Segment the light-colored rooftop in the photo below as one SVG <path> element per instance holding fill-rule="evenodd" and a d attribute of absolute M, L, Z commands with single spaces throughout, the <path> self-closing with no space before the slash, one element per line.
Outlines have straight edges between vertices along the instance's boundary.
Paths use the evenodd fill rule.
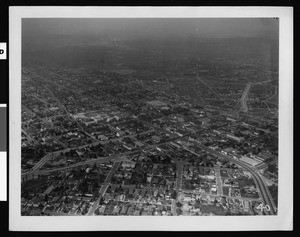
<path fill-rule="evenodd" d="M 155 100 L 146 102 L 147 104 L 157 107 L 161 107 L 166 106 L 168 105 L 164 102 L 158 100 Z"/>
<path fill-rule="evenodd" d="M 240 160 L 253 166 L 255 166 L 261 163 L 261 162 L 245 156 L 242 156 L 240 159 Z"/>

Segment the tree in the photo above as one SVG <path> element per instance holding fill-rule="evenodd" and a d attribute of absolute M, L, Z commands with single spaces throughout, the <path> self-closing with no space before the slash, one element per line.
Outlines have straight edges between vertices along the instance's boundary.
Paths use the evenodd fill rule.
<path fill-rule="evenodd" d="M 171 195 L 171 197 L 172 199 L 176 199 L 177 197 L 177 192 L 174 190 Z"/>
<path fill-rule="evenodd" d="M 95 189 L 99 188 L 99 185 L 97 181 L 96 180 L 93 184 L 93 189 Z"/>
<path fill-rule="evenodd" d="M 275 164 L 269 164 L 268 168 L 269 172 L 274 173 L 276 171 L 276 167 Z"/>
<path fill-rule="evenodd" d="M 83 193 L 86 193 L 88 190 L 88 184 L 86 180 L 85 180 L 79 185 L 78 189 Z"/>
<path fill-rule="evenodd" d="M 195 208 L 200 208 L 201 204 L 200 199 L 196 198 L 198 199 L 196 199 Z"/>
<path fill-rule="evenodd" d="M 182 211 L 179 207 L 177 210 L 176 208 L 176 213 L 177 215 L 181 215 L 182 213 Z"/>
<path fill-rule="evenodd" d="M 41 202 L 38 206 L 39 209 L 42 209 L 44 207 L 42 203 Z"/>

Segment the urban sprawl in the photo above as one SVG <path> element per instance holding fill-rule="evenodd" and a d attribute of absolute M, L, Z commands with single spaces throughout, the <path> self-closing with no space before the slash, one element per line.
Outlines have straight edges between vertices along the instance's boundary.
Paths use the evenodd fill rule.
<path fill-rule="evenodd" d="M 22 186 L 21 209 L 22 215 L 95 215 L 171 216 L 236 215 L 277 215 L 278 151 L 278 109 L 277 80 L 272 78 L 276 72 L 263 68 L 264 62 L 256 58 L 247 57 L 243 60 L 236 61 L 224 60 L 218 58 L 207 61 L 191 57 L 179 60 L 138 62 L 133 66 L 119 65 L 112 70 L 100 68 L 96 66 L 68 67 L 52 67 L 41 64 L 35 65 L 26 64 L 22 69 Z M 243 77 L 252 79 L 247 81 L 238 80 Z"/>

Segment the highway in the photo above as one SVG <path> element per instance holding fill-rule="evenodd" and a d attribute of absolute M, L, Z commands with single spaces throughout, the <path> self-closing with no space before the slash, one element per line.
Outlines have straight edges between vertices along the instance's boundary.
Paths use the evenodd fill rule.
<path fill-rule="evenodd" d="M 43 175 L 54 172 L 59 171 L 71 169 L 75 169 L 74 168 L 86 165 L 89 165 L 97 163 L 102 163 L 110 161 L 116 161 L 116 160 L 120 161 L 125 160 L 125 156 L 124 154 L 120 154 L 122 155 L 118 155 L 109 157 L 103 157 L 86 161 L 73 164 L 63 167 L 56 168 L 47 170 L 48 169 L 43 170 L 39 170 L 31 174 L 27 174 L 28 178 L 30 178 L 30 175 Z"/>
<path fill-rule="evenodd" d="M 56 151 L 52 153 L 50 153 L 46 155 L 37 163 L 35 165 L 30 171 L 23 173 L 22 174 L 22 178 L 26 177 L 26 175 L 30 175 L 34 174 L 35 171 L 39 169 L 51 159 L 55 156 L 59 155 L 61 151 L 62 152 L 67 152 L 72 149 L 81 148 L 94 144 L 98 144 L 101 142 L 97 139 L 96 139 L 86 132 L 77 121 L 78 120 L 74 119 L 72 115 L 67 111 L 65 107 L 56 97 L 50 89 L 46 86 L 45 87 L 49 92 L 50 94 L 57 103 L 61 110 L 65 111 L 70 119 L 76 122 L 83 132 L 88 136 L 92 138 L 95 142 L 91 144 L 84 145 L 79 147 L 71 148 L 67 148 L 63 150 Z M 56 83 L 35 73 L 31 72 L 29 72 L 33 75 L 40 78 L 40 79 L 56 84 Z M 147 124 L 149 126 L 156 129 L 161 129 L 153 126 L 153 125 Z M 52 72 L 53 74 L 61 77 L 63 78 L 65 78 L 60 75 Z M 88 86 L 86 85 L 84 84 L 84 86 Z M 121 139 L 125 137 L 120 138 Z M 159 145 L 161 144 L 156 144 Z"/>
<path fill-rule="evenodd" d="M 240 100 L 242 109 L 244 112 L 248 112 L 248 108 L 247 104 L 248 96 L 250 89 L 252 85 L 259 85 L 267 83 L 274 81 L 275 80 L 266 80 L 268 81 L 256 82 L 250 82 L 247 84 L 245 89 L 242 95 Z M 267 106 L 269 111 L 270 111 L 270 109 L 267 103 L 265 102 L 270 99 L 276 95 L 272 95 L 274 96 L 269 97 L 267 100 L 263 101 L 266 105 Z"/>
<path fill-rule="evenodd" d="M 259 192 L 260 190 L 261 197 L 264 203 L 264 205 L 268 205 L 270 207 L 270 211 L 268 213 L 265 209 L 265 212 L 267 212 L 267 214 L 275 215 L 276 211 L 276 207 L 275 207 L 269 192 L 263 181 L 259 175 L 259 174 L 254 171 L 253 170 L 253 169 L 244 163 L 238 160 L 232 158 L 226 155 L 222 154 L 204 146 L 198 144 L 201 148 L 209 152 L 210 153 L 227 160 L 229 160 L 240 166 L 244 168 L 251 173 L 252 176 L 255 182 L 258 186 Z"/>
<path fill-rule="evenodd" d="M 251 86 L 252 85 L 250 81 L 246 86 L 245 90 L 244 91 L 240 100 L 241 102 L 242 110 L 245 112 L 249 111 L 248 110 L 247 104 L 248 96 Z"/>
<path fill-rule="evenodd" d="M 35 165 L 30 171 L 22 173 L 22 178 L 26 176 L 27 175 L 33 174 L 34 172 L 40 168 L 48 161 L 54 157 L 55 157 L 61 154 L 61 152 L 64 153 L 70 151 L 72 149 L 79 149 L 93 145 L 97 145 L 101 143 L 99 142 L 95 142 L 93 143 L 87 144 L 72 148 L 68 148 L 61 150 L 55 151 L 51 153 L 46 154 L 44 157 L 42 157 L 40 161 L 35 164 Z"/>
<path fill-rule="evenodd" d="M 146 147 L 142 147 L 138 149 L 130 151 L 128 151 L 118 154 L 112 156 L 96 158 L 97 159 L 92 159 L 87 161 L 76 163 L 65 167 L 57 168 L 46 170 L 39 170 L 44 164 L 55 156 L 57 156 L 62 152 L 66 152 L 71 150 L 72 149 L 78 149 L 89 146 L 94 145 L 100 144 L 100 142 L 96 142 L 94 143 L 88 144 L 73 148 L 69 148 L 51 153 L 48 154 L 41 159 L 30 171 L 23 173 L 22 174 L 22 181 L 25 177 L 25 179 L 29 179 L 31 177 L 35 175 L 40 175 L 48 173 L 66 169 L 73 168 L 89 164 L 100 162 L 102 163 L 111 160 L 134 154 L 142 150 L 147 150 L 155 148 L 157 146 L 161 145 L 166 144 L 179 138 L 180 137 L 173 137 L 175 138 L 171 138 L 166 141 L 159 143 L 151 145 L 149 145 Z M 182 136 L 181 138 L 188 136 L 197 132 L 192 132 Z"/>
<path fill-rule="evenodd" d="M 106 141 L 96 141 L 92 143 L 79 146 L 78 147 L 66 148 L 62 150 L 55 151 L 51 153 L 46 154 L 44 157 L 42 157 L 40 161 L 35 164 L 35 165 L 30 171 L 22 173 L 22 178 L 32 174 L 37 170 L 39 169 L 52 158 L 57 156 L 62 153 L 68 152 L 72 149 L 79 149 L 91 146 L 99 145 L 100 144 L 104 144 L 108 142 L 120 140 L 127 137 L 132 137 L 136 135 L 142 135 L 155 130 L 151 129 L 150 130 L 132 135 L 127 135 L 119 138 L 113 139 L 111 139 L 105 142 Z M 112 126 L 108 124 L 111 128 L 113 128 Z M 159 145 L 161 144 L 156 144 Z M 104 158 L 103 156 L 102 158 Z"/>

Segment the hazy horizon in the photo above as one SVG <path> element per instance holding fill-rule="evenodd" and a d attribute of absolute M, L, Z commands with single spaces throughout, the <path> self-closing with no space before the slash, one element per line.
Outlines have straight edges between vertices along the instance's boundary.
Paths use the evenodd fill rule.
<path fill-rule="evenodd" d="M 192 35 L 201 38 L 220 38 L 243 37 L 257 37 L 278 40 L 279 20 L 272 18 L 49 18 L 25 18 L 22 22 L 22 36 L 27 37 L 39 35 L 88 35 L 103 34 L 103 36 L 109 35 L 124 36 L 124 37 L 133 35 L 141 37 L 162 37 L 183 36 Z"/>

